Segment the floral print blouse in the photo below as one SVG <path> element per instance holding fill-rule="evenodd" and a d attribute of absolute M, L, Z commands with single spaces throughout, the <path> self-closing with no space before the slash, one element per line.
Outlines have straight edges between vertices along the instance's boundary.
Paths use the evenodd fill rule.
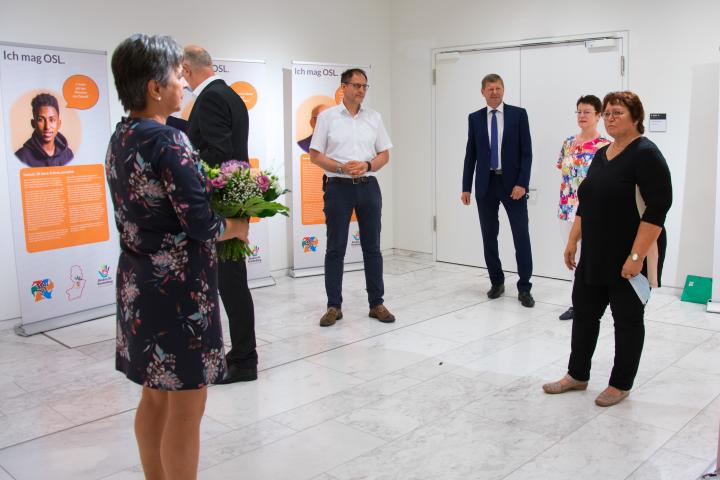
<path fill-rule="evenodd" d="M 557 168 L 561 170 L 562 178 L 558 210 L 558 219 L 572 222 L 574 221 L 576 208 L 578 204 L 578 188 L 585 178 L 597 150 L 611 141 L 601 135 L 592 140 L 582 143 L 576 143 L 576 136 L 569 137 L 563 142 L 557 163 Z"/>

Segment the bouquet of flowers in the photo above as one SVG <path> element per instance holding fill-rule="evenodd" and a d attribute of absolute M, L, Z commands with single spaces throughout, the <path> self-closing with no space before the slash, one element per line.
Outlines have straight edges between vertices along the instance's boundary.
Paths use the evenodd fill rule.
<path fill-rule="evenodd" d="M 275 200 L 288 191 L 280 186 L 278 178 L 268 172 L 251 167 L 247 161 L 230 160 L 223 163 L 218 167 L 212 167 L 205 162 L 201 162 L 204 171 L 214 188 L 211 200 L 211 208 L 220 215 L 226 218 L 248 218 L 253 217 L 264 218 L 280 214 L 288 216 L 289 208 Z M 249 245 L 236 238 L 218 243 L 218 257 L 222 260 L 232 260 L 237 261 L 249 256 L 252 252 Z"/>

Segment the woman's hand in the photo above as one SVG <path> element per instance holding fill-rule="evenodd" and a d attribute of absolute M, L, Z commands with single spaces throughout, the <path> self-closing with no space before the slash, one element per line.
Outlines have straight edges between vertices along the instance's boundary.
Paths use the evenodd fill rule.
<path fill-rule="evenodd" d="M 575 242 L 569 241 L 566 246 L 564 253 L 564 262 L 568 269 L 573 270 L 576 268 L 577 264 L 576 265 L 577 243 Z"/>
<path fill-rule="evenodd" d="M 249 220 L 246 218 L 228 218 L 226 221 L 226 228 L 223 234 L 219 239 L 221 241 L 236 238 L 245 243 L 249 243 L 248 237 L 249 231 Z"/>
<path fill-rule="evenodd" d="M 633 261 L 629 255 L 622 268 L 621 273 L 622 278 L 629 279 L 636 276 L 641 272 L 643 265 L 643 260 L 639 259 L 637 261 Z"/>

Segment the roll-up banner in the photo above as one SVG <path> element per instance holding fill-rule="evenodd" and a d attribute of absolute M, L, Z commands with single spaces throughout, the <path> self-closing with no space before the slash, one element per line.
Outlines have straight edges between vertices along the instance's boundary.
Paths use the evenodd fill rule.
<path fill-rule="evenodd" d="M 720 313 L 720 107 L 718 113 L 719 117 L 718 122 L 718 139 L 716 177 L 716 194 L 715 217 L 713 264 L 713 271 L 712 294 L 711 298 L 707 304 L 707 312 Z"/>
<path fill-rule="evenodd" d="M 214 59 L 213 68 L 217 76 L 225 81 L 243 100 L 248 110 L 249 118 L 249 128 L 248 151 L 251 165 L 256 168 L 269 168 L 266 151 L 266 111 L 268 103 L 266 81 L 266 65 L 264 61 L 258 60 L 244 60 Z M 252 288 L 274 285 L 275 281 L 270 273 L 270 257 L 269 248 L 268 219 L 262 219 L 252 218 L 249 237 L 253 254 L 246 259 L 248 274 L 248 285 Z M 187 120 L 194 104 L 195 97 L 187 91 L 183 103 L 183 108 L 178 115 Z M 279 176 L 281 172 L 271 172 Z"/>
<path fill-rule="evenodd" d="M 333 106 L 342 102 L 342 91 L 340 87 L 340 75 L 351 65 L 302 62 L 293 62 L 292 69 L 289 73 L 290 90 L 290 104 L 291 120 L 286 122 L 286 129 L 291 123 L 290 145 L 286 145 L 286 150 L 292 158 L 286 163 L 291 166 L 292 184 L 292 238 L 293 265 L 289 274 L 296 277 L 324 274 L 323 268 L 326 245 L 326 229 L 323 202 L 322 180 L 323 170 L 310 162 L 309 147 L 312 138 L 313 128 L 310 121 L 316 108 L 321 105 Z M 345 258 L 345 271 L 359 270 L 363 268 L 359 226 L 353 212 L 348 237 L 348 243 Z"/>
<path fill-rule="evenodd" d="M 115 310 L 115 269 L 118 256 L 118 240 L 110 209 L 111 204 L 105 181 L 104 163 L 110 132 L 106 53 L 40 46 L 0 43 L 0 100 L 4 125 L 2 153 L 7 170 L 17 277 L 22 321 L 16 328 L 17 334 L 28 335 L 112 314 Z"/>

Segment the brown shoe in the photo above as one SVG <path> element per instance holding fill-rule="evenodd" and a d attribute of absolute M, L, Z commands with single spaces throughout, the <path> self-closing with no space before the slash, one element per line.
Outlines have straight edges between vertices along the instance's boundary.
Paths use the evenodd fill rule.
<path fill-rule="evenodd" d="M 603 407 L 607 407 L 615 405 L 619 403 L 623 400 L 629 395 L 629 391 L 618 390 L 620 394 L 616 394 L 610 390 L 610 387 L 608 387 L 596 397 L 595 402 L 597 406 Z"/>
<path fill-rule="evenodd" d="M 325 327 L 331 326 L 335 324 L 337 320 L 343 319 L 342 311 L 335 307 L 329 307 L 326 312 L 321 318 L 319 324 L 320 326 Z"/>
<path fill-rule="evenodd" d="M 559 394 L 574 390 L 586 390 L 588 386 L 588 382 L 584 382 L 576 380 L 567 373 L 561 380 L 555 382 L 544 384 L 542 388 L 547 394 Z"/>
<path fill-rule="evenodd" d="M 395 317 L 388 310 L 383 304 L 379 304 L 369 310 L 369 317 L 375 318 L 384 323 L 391 323 L 395 321 Z"/>

